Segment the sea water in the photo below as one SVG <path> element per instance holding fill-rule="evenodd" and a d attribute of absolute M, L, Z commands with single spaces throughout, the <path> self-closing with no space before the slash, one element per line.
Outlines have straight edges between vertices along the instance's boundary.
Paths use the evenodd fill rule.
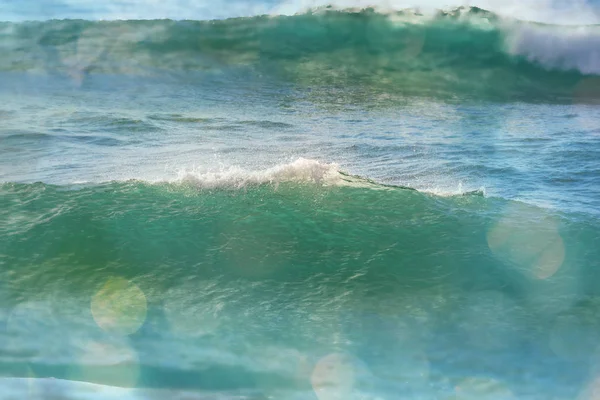
<path fill-rule="evenodd" d="M 66 4 L 50 17 L 84 18 L 46 20 L 42 9 L 1 8 L 7 21 L 0 26 L 0 399 L 60 399 L 113 398 L 160 399 L 597 399 L 600 353 L 600 27 L 592 24 L 564 25 L 530 22 L 477 8 L 462 8 L 426 15 L 417 10 L 312 8 L 288 16 L 284 13 L 215 20 L 167 15 L 176 19 L 121 19 L 117 13 L 98 17 Z"/>

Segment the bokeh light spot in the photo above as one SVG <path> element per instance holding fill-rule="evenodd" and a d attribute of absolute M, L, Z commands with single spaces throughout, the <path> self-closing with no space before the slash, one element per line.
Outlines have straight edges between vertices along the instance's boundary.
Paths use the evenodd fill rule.
<path fill-rule="evenodd" d="M 565 258 L 565 245 L 558 231 L 558 226 L 555 220 L 547 215 L 542 210 L 531 206 L 519 205 L 509 207 L 503 217 L 488 231 L 487 240 L 490 250 L 503 261 L 513 265 L 523 272 L 537 279 L 546 279 L 554 275 L 561 267 Z"/>
<path fill-rule="evenodd" d="M 147 303 L 145 295 L 139 287 L 123 278 L 113 277 L 108 280 L 92 298 L 91 303 L 91 311 L 94 319 L 99 327 L 107 332 L 120 335 L 129 335 L 136 332 L 144 322 L 147 314 Z"/>

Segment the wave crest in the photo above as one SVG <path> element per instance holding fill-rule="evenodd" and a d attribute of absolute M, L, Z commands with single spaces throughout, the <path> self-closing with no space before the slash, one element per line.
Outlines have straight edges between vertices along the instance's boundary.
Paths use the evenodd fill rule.
<path fill-rule="evenodd" d="M 178 176 L 171 183 L 190 185 L 201 190 L 223 189 L 239 190 L 264 185 L 271 185 L 277 188 L 281 184 L 287 184 L 314 185 L 324 187 L 330 186 L 343 187 L 366 188 L 374 190 L 388 190 L 399 189 L 419 191 L 441 197 L 468 196 L 480 196 L 485 197 L 485 188 L 474 189 L 465 189 L 460 185 L 454 189 L 436 187 L 432 188 L 417 189 L 413 187 L 381 183 L 364 177 L 347 173 L 341 170 L 337 163 L 327 163 L 312 159 L 299 158 L 294 161 L 259 170 L 250 170 L 236 166 L 230 166 L 217 171 L 202 172 L 185 169 L 178 170 Z"/>
<path fill-rule="evenodd" d="M 549 68 L 560 70 L 577 70 L 583 74 L 592 75 L 600 75 L 600 26 L 565 27 L 561 28 L 527 24 L 513 25 L 507 30 L 506 42 L 509 54 L 516 56 L 523 56 L 531 62 L 539 64 Z"/>
<path fill-rule="evenodd" d="M 194 185 L 202 189 L 215 189 L 220 188 L 241 189 L 246 187 L 267 184 L 277 185 L 281 183 L 310 183 L 327 186 L 334 185 L 340 185 L 350 182 L 338 171 L 338 165 L 334 163 L 325 163 L 315 160 L 300 158 L 290 163 L 283 164 L 262 170 L 252 171 L 233 166 L 216 172 L 206 172 L 200 173 L 183 169 L 179 173 L 176 182 Z"/>
<path fill-rule="evenodd" d="M 265 16 L 217 21 L 91 21 L 73 20 L 0 24 L 1 44 L 0 71 L 37 71 L 63 74 L 81 80 L 92 74 L 131 74 L 143 76 L 157 76 L 165 73 L 220 72 L 244 68 L 252 76 L 295 83 L 299 88 L 340 86 L 346 88 L 367 88 L 373 92 L 404 96 L 420 96 L 442 98 L 485 98 L 524 101 L 572 101 L 578 86 L 591 75 L 600 75 L 600 26 L 571 27 L 544 25 L 506 19 L 483 9 L 463 7 L 452 11 L 437 13 L 434 17 L 422 15 L 412 9 L 384 15 L 372 9 L 342 11 L 327 9 L 291 16 Z M 600 91 L 595 91 L 590 97 L 600 100 Z"/>

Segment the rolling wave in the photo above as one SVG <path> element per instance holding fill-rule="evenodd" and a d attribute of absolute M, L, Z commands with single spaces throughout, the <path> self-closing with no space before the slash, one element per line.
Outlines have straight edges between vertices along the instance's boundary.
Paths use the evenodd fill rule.
<path fill-rule="evenodd" d="M 96 398 L 99 392 L 117 397 L 138 394 L 163 398 L 171 393 L 141 389 L 161 385 L 194 391 L 228 393 L 258 389 L 277 398 L 315 398 L 275 395 L 283 390 L 300 392 L 297 372 L 305 353 L 310 361 L 339 348 L 368 361 L 368 380 L 357 379 L 351 390 L 377 393 L 380 381 L 391 394 L 444 385 L 445 371 L 452 371 L 449 389 L 468 375 L 468 371 L 457 377 L 456 363 L 446 355 L 459 344 L 474 343 L 464 350 L 463 363 L 508 372 L 506 348 L 520 356 L 524 346 L 543 349 L 557 318 L 566 315 L 581 326 L 597 312 L 598 284 L 597 220 L 574 218 L 512 201 L 474 196 L 442 198 L 399 188 L 380 190 L 350 185 L 316 185 L 315 177 L 336 175 L 333 168 L 308 162 L 295 168 L 289 166 L 249 175 L 256 184 L 232 191 L 213 185 L 211 190 L 197 190 L 197 186 L 178 183 L 116 182 L 78 187 L 12 183 L 0 185 L 0 258 L 3 304 L 16 306 L 0 334 L 0 361 L 5 365 L 28 365 L 32 373 L 18 376 L 53 377 L 57 380 L 26 379 L 0 383 L 18 398 L 22 391 L 48 388 L 73 393 L 74 398 Z M 421 346 L 432 367 L 425 380 L 398 380 L 390 372 L 417 365 L 405 354 L 415 346 Z M 548 364 L 558 362 L 549 350 L 527 364 L 536 376 L 548 377 Z M 109 293 L 127 314 L 110 319 L 96 312 Z M 566 347 L 578 357 L 572 364 L 581 378 L 583 366 L 592 357 L 586 344 Z M 62 379 L 138 389 L 122 389 L 66 382 Z M 399 344 L 397 332 L 413 332 Z M 238 179 L 221 178 L 214 181 L 238 183 Z M 134 331 L 126 340 L 114 335 Z M 211 180 L 205 175 L 192 183 Z M 599 340 L 590 334 L 586 343 Z M 598 332 L 596 321 L 589 332 Z M 279 178 L 279 185 L 266 184 Z M 183 386 L 181 375 L 190 381 Z M 580 381 L 569 382 L 576 389 Z"/>
<path fill-rule="evenodd" d="M 201 170 L 193 168 L 182 168 L 176 170 L 176 177 L 169 179 L 140 179 L 136 178 L 114 179 L 99 181 L 78 181 L 62 186 L 73 188 L 92 187 L 96 185 L 125 185 L 129 183 L 145 185 L 171 185 L 190 188 L 203 192 L 214 190 L 235 191 L 253 189 L 264 186 L 276 189 L 281 185 L 292 185 L 317 188 L 330 187 L 350 187 L 377 190 L 388 190 L 400 189 L 417 191 L 443 197 L 468 195 L 485 196 L 485 188 L 473 189 L 464 189 L 461 185 L 455 190 L 448 190 L 440 188 L 422 188 L 418 189 L 413 187 L 379 182 L 362 176 L 350 174 L 340 169 L 338 163 L 329 163 L 311 159 L 299 158 L 292 162 L 279 164 L 269 168 L 253 170 L 235 166 L 223 167 L 219 169 Z M 0 182 L 0 185 L 19 185 L 22 183 L 10 182 Z"/>
<path fill-rule="evenodd" d="M 600 26 L 554 26 L 508 19 L 473 6 L 426 17 L 413 10 L 384 14 L 371 9 L 339 11 L 325 8 L 294 16 L 263 16 L 215 21 L 132 20 L 116 21 L 56 20 L 42 22 L 0 23 L 0 48 L 4 56 L 0 62 L 0 71 L 31 71 L 67 74 L 83 79 L 90 74 L 123 74 L 146 75 L 192 72 L 226 72 L 248 69 L 256 79 L 280 79 L 308 87 L 321 85 L 369 88 L 376 91 L 385 89 L 407 95 L 482 96 L 496 98 L 575 100 L 597 100 L 600 96 L 597 77 L 600 73 Z"/>

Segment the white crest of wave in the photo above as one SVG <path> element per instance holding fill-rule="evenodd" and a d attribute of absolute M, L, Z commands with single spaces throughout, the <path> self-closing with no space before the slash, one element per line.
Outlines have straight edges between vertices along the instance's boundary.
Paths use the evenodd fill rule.
<path fill-rule="evenodd" d="M 584 74 L 600 74 L 600 26 L 565 27 L 558 29 L 554 27 L 527 24 L 512 25 L 506 29 L 507 37 L 506 43 L 508 52 L 513 55 L 522 56 L 533 62 L 536 62 L 548 68 L 566 70 L 577 70 Z"/>
<path fill-rule="evenodd" d="M 598 7 L 585 0 L 536 0 L 532 1 L 512 0 L 455 0 L 451 2 L 444 0 L 284 0 L 272 7 L 271 14 L 278 14 L 291 15 L 326 6 L 330 6 L 336 9 L 362 9 L 371 7 L 380 12 L 393 12 L 408 9 L 415 9 L 424 14 L 432 14 L 441 9 L 446 10 L 458 7 L 478 7 L 496 13 L 501 16 L 517 19 L 555 24 L 580 25 L 600 23 L 600 12 Z"/>
<path fill-rule="evenodd" d="M 350 187 L 377 190 L 389 190 L 399 186 L 382 184 L 364 177 L 346 174 L 339 169 L 339 165 L 335 163 L 327 163 L 311 159 L 299 158 L 292 162 L 278 165 L 270 168 L 251 170 L 235 166 L 222 168 L 218 171 L 201 172 L 185 169 L 180 170 L 174 182 L 192 185 L 201 189 L 232 189 L 236 190 L 263 185 L 272 185 L 276 187 L 281 183 L 289 183 L 312 184 L 320 186 Z M 414 187 L 418 191 L 444 197 L 458 196 L 479 193 L 485 195 L 485 188 L 473 189 L 465 189 L 461 182 L 457 188 L 427 187 Z"/>
<path fill-rule="evenodd" d="M 300 158 L 290 163 L 284 164 L 261 170 L 249 170 L 235 166 L 224 168 L 218 171 L 198 172 L 183 169 L 179 171 L 177 181 L 192 184 L 204 189 L 225 188 L 237 189 L 264 184 L 277 184 L 285 182 L 314 183 L 321 185 L 341 185 L 344 181 L 338 169 L 338 165 L 334 163 L 325 163 L 310 159 Z"/>
<path fill-rule="evenodd" d="M 509 17 L 514 19 L 539 22 L 551 24 L 568 25 L 587 25 L 600 23 L 600 9 L 589 0 L 535 0 L 531 1 L 515 0 L 473 0 L 471 1 L 465 1 L 466 5 L 479 7 L 486 10 L 494 12 L 502 16 Z"/>

